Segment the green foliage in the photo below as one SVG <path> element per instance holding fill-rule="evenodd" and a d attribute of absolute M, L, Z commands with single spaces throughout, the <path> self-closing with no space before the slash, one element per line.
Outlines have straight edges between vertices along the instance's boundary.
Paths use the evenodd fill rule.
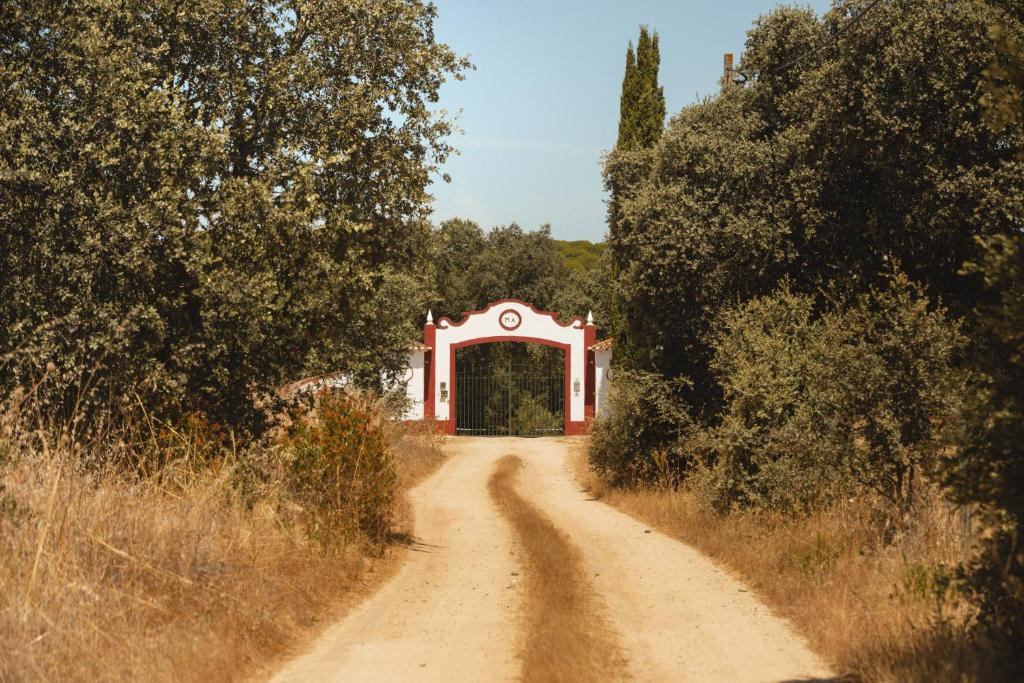
<path fill-rule="evenodd" d="M 589 458 L 595 472 L 612 485 L 621 486 L 645 482 L 675 480 L 682 476 L 691 463 L 686 453 L 674 446 L 692 427 L 692 422 L 679 401 L 680 382 L 670 382 L 655 374 L 630 371 L 617 371 L 609 392 L 604 415 L 593 423 L 589 443 Z"/>
<path fill-rule="evenodd" d="M 519 400 L 515 410 L 512 423 L 516 431 L 523 433 L 537 433 L 545 431 L 555 433 L 562 429 L 564 425 L 564 414 L 552 412 L 535 395 L 525 395 Z"/>
<path fill-rule="evenodd" d="M 840 458 L 817 431 L 812 406 L 814 364 L 826 345 L 821 338 L 823 326 L 814 320 L 814 298 L 792 293 L 786 285 L 776 293 L 724 311 L 716 327 L 712 367 L 724 391 L 724 405 L 719 424 L 689 436 L 686 443 L 701 463 L 693 484 L 717 511 L 753 505 L 784 511 L 803 511 L 833 490 L 839 478 Z"/>
<path fill-rule="evenodd" d="M 1019 32 L 1015 39 L 1006 23 L 999 22 L 990 27 L 990 34 L 997 47 L 996 57 L 991 65 L 985 70 L 986 89 L 981 101 L 985 111 L 986 118 L 992 130 L 998 133 L 1024 125 L 1024 43 Z"/>
<path fill-rule="evenodd" d="M 387 415 L 370 404 L 367 399 L 340 392 L 320 392 L 314 411 L 299 417 L 283 444 L 289 457 L 290 476 L 288 480 L 291 493 L 304 509 L 308 533 L 326 548 L 342 545 L 357 531 L 376 543 L 383 542 L 390 529 L 398 481 L 390 445 L 392 440 L 388 433 Z"/>
<path fill-rule="evenodd" d="M 502 226 L 485 233 L 475 222 L 462 219 L 450 219 L 434 229 L 430 241 L 430 278 L 434 285 L 429 304 L 436 318 L 445 315 L 457 321 L 463 312 L 477 310 L 496 300 L 510 298 L 523 300 L 542 310 L 556 310 L 563 322 L 592 310 L 599 327 L 608 323 L 609 262 L 602 245 L 584 241 L 566 242 L 552 239 L 548 225 L 529 232 L 516 225 Z"/>
<path fill-rule="evenodd" d="M 588 310 L 593 313 L 598 339 L 610 335 L 611 310 L 610 284 L 612 280 L 610 253 L 604 249 L 597 260 L 590 267 L 571 269 L 556 293 L 551 310 L 559 311 L 562 320 L 567 320 L 573 315 L 585 315 Z"/>
<path fill-rule="evenodd" d="M 982 606 L 981 618 L 999 639 L 1007 639 L 1020 653 L 1024 630 L 1024 493 L 1024 238 L 1000 236 L 982 241 L 983 255 L 966 267 L 967 272 L 982 276 L 991 298 L 979 305 L 977 331 L 981 377 L 971 388 L 954 432 L 955 449 L 940 463 L 939 474 L 954 501 L 974 506 L 986 529 L 981 554 L 965 568 L 968 589 Z"/>
<path fill-rule="evenodd" d="M 595 267 L 606 250 L 603 242 L 593 243 L 586 240 L 576 240 L 572 241 L 560 240 L 553 240 L 556 250 L 562 255 L 565 265 L 570 271 L 585 270 Z"/>
<path fill-rule="evenodd" d="M 620 117 L 617 148 L 627 150 L 647 148 L 653 145 L 662 133 L 666 111 L 663 88 L 658 85 L 658 74 L 660 63 L 659 39 L 656 32 L 652 34 L 646 26 L 642 26 L 635 53 L 631 42 L 628 48 L 620 102 Z"/>
<path fill-rule="evenodd" d="M 545 225 L 534 231 L 525 231 L 517 225 L 499 226 L 485 234 L 473 221 L 455 219 L 443 222 L 434 232 L 432 241 L 435 290 L 431 296 L 431 305 L 436 317 L 443 314 L 458 320 L 463 312 L 480 309 L 494 300 L 514 298 L 526 301 L 543 310 L 548 310 L 567 274 L 563 260 L 550 235 L 550 227 Z"/>
<path fill-rule="evenodd" d="M 0 359 L 0 387 L 29 386 L 49 361 L 57 365 L 38 394 L 69 410 L 84 410 L 83 398 L 123 412 L 140 401 L 163 415 L 195 407 L 224 423 L 260 428 L 254 397 L 302 374 L 342 369 L 363 373 L 399 366 L 417 302 L 417 284 L 406 275 L 422 240 L 430 172 L 447 157 L 449 124 L 432 106 L 442 83 L 467 65 L 433 37 L 434 7 L 415 0 L 298 2 L 294 0 L 153 2 L 93 0 L 68 5 L 15 0 L 0 5 L 0 268 Z"/>
<path fill-rule="evenodd" d="M 1024 489 L 1024 340 L 1024 238 L 1020 237 L 1024 207 L 1024 14 L 1019 3 L 996 0 L 867 2 L 840 0 L 821 18 L 808 9 L 781 7 L 759 19 L 750 32 L 739 71 L 745 83 L 679 111 L 653 147 L 622 144 L 605 158 L 615 360 L 626 385 L 595 432 L 595 454 L 612 482 L 629 482 L 633 466 L 677 451 L 697 462 L 690 479 L 720 511 L 749 505 L 794 512 L 868 489 L 889 501 L 888 512 L 906 523 L 923 469 L 945 484 L 952 500 L 970 506 L 983 529 L 982 553 L 960 575 L 980 609 L 979 620 L 1012 653 L 1024 652 Z M 694 424 L 681 430 L 661 430 L 665 409 L 632 386 L 635 372 L 681 388 L 671 397 Z M 909 576 L 908 590 L 948 589 L 949 576 Z M 614 443 L 611 426 L 625 434 L 647 434 L 658 438 Z M 807 562 L 814 573 L 823 555 L 811 547 Z M 626 83 L 636 76 L 639 59 L 631 54 Z"/>
<path fill-rule="evenodd" d="M 605 182 L 610 194 L 608 247 L 612 254 L 615 361 L 619 366 L 685 380 L 691 388 L 682 396 L 692 417 L 718 415 L 724 391 L 712 369 L 714 324 L 723 310 L 773 291 L 787 277 L 794 293 L 832 292 L 843 301 L 883 286 L 890 260 L 898 261 L 911 279 L 923 283 L 929 296 L 941 298 L 956 317 L 966 314 L 980 293 L 977 281 L 957 276 L 961 264 L 976 252 L 975 236 L 1011 233 L 1020 227 L 1024 165 L 1017 157 L 1024 145 L 1020 126 L 995 134 L 984 122 L 980 100 L 986 86 L 983 73 L 996 55 L 988 24 L 999 17 L 1014 36 L 1022 31 L 1021 17 L 1004 10 L 1004 2 L 977 0 L 946 4 L 925 0 L 898 3 L 878 3 L 861 21 L 848 25 L 854 5 L 840 2 L 820 20 L 806 9 L 780 8 L 759 20 L 749 34 L 740 70 L 749 76 L 746 83 L 686 108 L 674 116 L 656 145 L 647 150 L 615 150 L 606 157 Z M 845 26 L 836 46 L 795 61 Z"/>
<path fill-rule="evenodd" d="M 950 322 L 946 309 L 931 306 L 921 287 L 910 282 L 904 274 L 896 273 L 883 289 L 872 288 L 845 310 L 831 312 L 822 319 L 824 345 L 817 350 L 811 377 L 817 425 L 825 427 L 828 443 L 840 445 L 839 457 L 857 485 L 873 489 L 905 513 L 913 499 L 915 482 L 941 451 L 943 431 L 956 417 L 964 390 L 965 374 L 958 369 L 966 343 L 958 323 Z"/>
<path fill-rule="evenodd" d="M 981 608 L 979 618 L 990 637 L 1016 655 L 1015 665 L 1018 672 L 1024 664 L 1024 492 L 1024 244 L 1019 225 L 1012 234 L 979 238 L 980 256 L 965 265 L 964 273 L 982 281 L 985 293 L 975 310 L 976 361 L 982 376 L 972 385 L 954 433 L 954 449 L 940 463 L 938 474 L 955 501 L 975 507 L 985 530 L 979 556 L 960 569 L 967 590 Z M 1001 22 L 994 25 L 991 31 L 998 53 L 986 73 L 986 91 L 982 99 L 987 121 L 994 131 L 1011 140 L 1024 129 L 1024 41 L 1020 27 Z M 1016 204 L 1007 203 L 1007 210 L 1020 215 L 1020 194 Z"/>
<path fill-rule="evenodd" d="M 724 410 L 718 424 L 688 439 L 686 445 L 697 453 L 703 467 L 697 482 L 717 509 L 753 505 L 784 511 L 804 511 L 835 497 L 863 490 L 874 490 L 902 514 L 912 504 L 915 482 L 941 451 L 943 431 L 956 415 L 963 390 L 963 374 L 956 366 L 966 341 L 941 308 L 930 309 L 927 297 L 902 274 L 896 273 L 884 289 L 872 289 L 847 306 L 839 306 L 815 318 L 813 298 L 794 294 L 787 288 L 724 312 L 715 344 L 714 371 L 724 390 Z"/>

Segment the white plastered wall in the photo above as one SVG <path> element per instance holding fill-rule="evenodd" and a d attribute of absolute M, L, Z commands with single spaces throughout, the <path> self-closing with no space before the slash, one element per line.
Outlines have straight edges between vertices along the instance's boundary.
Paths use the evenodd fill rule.
<path fill-rule="evenodd" d="M 612 352 L 609 348 L 605 350 L 597 350 L 594 352 L 595 368 L 595 416 L 603 416 L 603 412 L 606 401 L 610 377 Z"/>
<path fill-rule="evenodd" d="M 426 384 L 424 375 L 425 371 L 425 350 L 411 350 L 408 357 L 408 368 L 402 380 L 404 382 L 409 405 L 403 417 L 406 420 L 424 420 L 424 392 Z"/>

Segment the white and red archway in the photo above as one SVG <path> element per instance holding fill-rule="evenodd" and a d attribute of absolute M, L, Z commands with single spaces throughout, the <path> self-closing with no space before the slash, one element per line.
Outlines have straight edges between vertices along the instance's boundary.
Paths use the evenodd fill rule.
<path fill-rule="evenodd" d="M 418 366 L 423 383 L 422 401 L 422 419 L 436 420 L 447 434 L 455 434 L 456 351 L 473 345 L 496 342 L 523 342 L 540 344 L 562 349 L 565 353 L 565 435 L 578 435 L 586 433 L 595 408 L 595 357 L 591 348 L 595 343 L 596 328 L 589 316 L 587 322 L 576 316 L 566 323 L 559 322 L 555 313 L 540 311 L 528 303 L 513 299 L 504 299 L 492 303 L 483 309 L 464 313 L 458 324 L 443 316 L 435 325 L 429 312 L 424 330 L 423 345 L 417 351 L 423 361 L 411 363 L 411 367 Z"/>

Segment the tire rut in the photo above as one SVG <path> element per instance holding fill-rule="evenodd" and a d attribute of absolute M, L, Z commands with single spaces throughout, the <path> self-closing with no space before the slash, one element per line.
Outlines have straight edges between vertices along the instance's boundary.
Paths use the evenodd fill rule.
<path fill-rule="evenodd" d="M 572 681 L 621 680 L 626 678 L 627 667 L 623 651 L 598 597 L 591 588 L 580 552 L 557 526 L 519 493 L 516 484 L 523 463 L 519 457 L 508 455 L 499 460 L 487 484 L 490 494 L 509 521 L 523 550 L 526 594 L 524 598 L 520 651 L 523 664 L 521 675 L 523 681 Z"/>

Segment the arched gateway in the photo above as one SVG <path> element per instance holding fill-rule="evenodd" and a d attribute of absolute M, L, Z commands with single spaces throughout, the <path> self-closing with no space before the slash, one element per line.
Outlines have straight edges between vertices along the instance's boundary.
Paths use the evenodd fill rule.
<path fill-rule="evenodd" d="M 435 325 L 429 312 L 423 334 L 423 343 L 411 349 L 406 388 L 413 407 L 408 418 L 437 421 L 448 434 L 456 434 L 457 379 L 456 352 L 461 348 L 493 342 L 527 342 L 558 348 L 564 351 L 564 434 L 569 435 L 585 434 L 603 398 L 605 379 L 611 355 L 609 344 L 596 345 L 596 329 L 589 313 L 587 321 L 576 316 L 566 323 L 559 322 L 555 313 L 540 311 L 528 303 L 513 299 L 504 299 L 492 303 L 481 310 L 464 313 L 458 324 L 443 316 Z"/>

